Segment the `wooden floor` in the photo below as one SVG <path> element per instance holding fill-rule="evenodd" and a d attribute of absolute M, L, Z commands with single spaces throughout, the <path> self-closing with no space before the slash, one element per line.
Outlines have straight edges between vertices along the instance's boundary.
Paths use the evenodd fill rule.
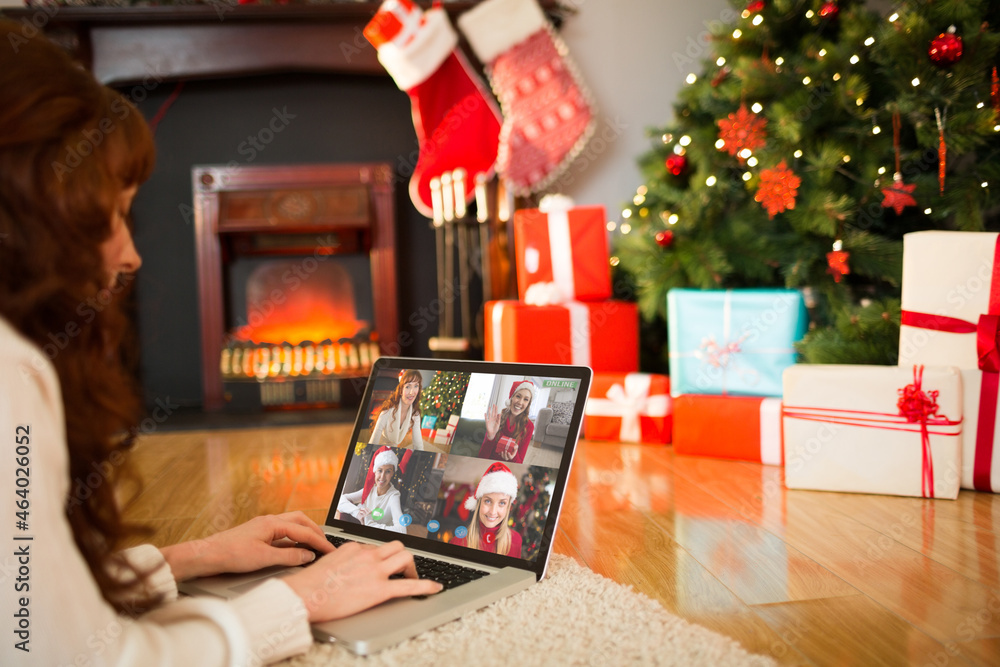
<path fill-rule="evenodd" d="M 653 597 L 678 616 L 731 636 L 752 652 L 771 655 L 784 664 L 829 665 L 1000 665 L 1000 496 L 963 491 L 957 501 L 793 491 L 784 490 L 781 469 L 756 464 L 677 456 L 667 447 L 580 442 L 555 548 L 598 572 Z M 143 437 L 135 452 L 146 486 L 130 503 L 129 517 L 150 523 L 156 545 L 201 537 L 260 514 L 300 509 L 322 523 L 334 489 L 349 431 L 346 425 L 154 434 Z"/>

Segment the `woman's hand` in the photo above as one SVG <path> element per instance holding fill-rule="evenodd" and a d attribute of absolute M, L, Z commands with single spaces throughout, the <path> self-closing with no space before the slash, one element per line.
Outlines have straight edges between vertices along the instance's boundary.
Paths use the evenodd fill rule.
<path fill-rule="evenodd" d="M 495 438 L 500 426 L 500 412 L 494 404 L 490 404 L 485 420 L 485 424 L 487 432 L 487 436 L 489 440 L 493 440 Z"/>
<path fill-rule="evenodd" d="M 300 542 L 324 554 L 334 550 L 318 525 L 300 511 L 283 514 L 257 517 L 241 525 L 206 538 L 163 548 L 161 552 L 170 566 L 176 580 L 181 581 L 195 577 L 227 573 L 249 572 L 273 565 L 300 565 L 311 561 L 316 557 L 311 550 L 294 546 Z"/>
<path fill-rule="evenodd" d="M 412 555 L 405 551 L 401 543 L 394 541 L 376 547 L 349 542 L 321 558 L 315 564 L 282 578 L 304 602 L 311 622 L 322 622 L 346 617 L 396 597 L 434 594 L 443 589 L 437 582 L 418 579 Z M 388 577 L 403 573 L 404 578 L 392 579 Z"/>

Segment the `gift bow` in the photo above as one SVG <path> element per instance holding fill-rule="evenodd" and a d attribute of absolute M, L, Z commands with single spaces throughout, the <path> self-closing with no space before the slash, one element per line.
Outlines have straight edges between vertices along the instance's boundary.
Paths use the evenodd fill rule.
<path fill-rule="evenodd" d="M 914 365 L 914 382 L 896 390 L 899 396 L 896 414 L 856 410 L 783 405 L 782 414 L 784 418 L 796 419 L 859 427 L 906 431 L 918 428 L 921 436 L 921 493 L 923 497 L 934 498 L 934 485 L 933 464 L 930 435 L 958 437 L 961 433 L 962 419 L 953 420 L 944 415 L 938 414 L 937 391 L 925 392 L 922 388 L 923 365 Z"/>
<path fill-rule="evenodd" d="M 987 309 L 987 313 L 980 315 L 976 323 L 954 317 L 906 310 L 901 311 L 901 325 L 959 334 L 975 333 L 979 371 L 983 371 L 980 389 L 980 397 L 973 462 L 973 486 L 976 490 L 992 492 L 992 466 L 995 436 L 994 432 L 998 399 L 1000 394 L 1000 306 L 1000 235 L 994 243 L 992 274 Z"/>
<path fill-rule="evenodd" d="M 592 398 L 588 400 L 586 410 L 587 416 L 602 416 L 621 417 L 622 421 L 619 437 L 621 442 L 641 442 L 641 416 L 652 417 L 665 417 L 670 413 L 671 399 L 667 394 L 649 395 L 653 375 L 641 373 L 631 373 L 625 375 L 624 384 L 614 383 L 607 392 L 605 398 Z"/>
<path fill-rule="evenodd" d="M 539 306 L 556 305 L 560 305 L 572 300 L 572 294 L 567 295 L 558 283 L 554 282 L 538 282 L 528 286 L 525 292 L 524 302 L 529 305 Z"/>
<path fill-rule="evenodd" d="M 904 310 L 901 314 L 901 324 L 914 327 L 944 332 L 961 334 L 976 333 L 978 364 L 979 369 L 986 372 L 1000 372 L 1000 318 L 1000 314 L 981 314 L 976 324 L 956 317 Z"/>

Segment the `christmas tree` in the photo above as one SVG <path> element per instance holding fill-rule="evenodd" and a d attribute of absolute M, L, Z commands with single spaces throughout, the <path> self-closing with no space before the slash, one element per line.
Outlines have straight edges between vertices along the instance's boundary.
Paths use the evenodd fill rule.
<path fill-rule="evenodd" d="M 551 498 L 549 491 L 552 469 L 540 466 L 531 466 L 521 480 L 518 490 L 518 496 L 511 513 L 511 527 L 522 536 L 522 558 L 533 559 L 537 554 L 540 546 Z"/>
<path fill-rule="evenodd" d="M 903 233 L 924 229 L 991 230 L 1000 228 L 994 192 L 1000 184 L 1000 87 L 996 64 L 1000 35 L 1000 4 L 979 0 L 903 0 L 883 15 L 850 0 L 754 0 L 735 3 L 734 22 L 713 33 L 711 57 L 702 63 L 689 62 L 692 71 L 676 102 L 672 124 L 654 131 L 654 148 L 639 160 L 646 180 L 625 210 L 615 248 L 622 281 L 635 289 L 648 331 L 666 332 L 659 322 L 665 315 L 666 293 L 672 287 L 720 288 L 782 286 L 805 289 L 813 328 L 799 346 L 806 362 L 895 364 L 897 356 Z M 666 361 L 644 358 L 655 369 Z"/>
<path fill-rule="evenodd" d="M 449 416 L 460 413 L 459 412 L 469 384 L 470 373 L 443 371 L 438 371 L 427 387 L 422 390 L 419 406 L 422 415 L 437 416 L 438 420 L 434 428 L 446 428 Z"/>

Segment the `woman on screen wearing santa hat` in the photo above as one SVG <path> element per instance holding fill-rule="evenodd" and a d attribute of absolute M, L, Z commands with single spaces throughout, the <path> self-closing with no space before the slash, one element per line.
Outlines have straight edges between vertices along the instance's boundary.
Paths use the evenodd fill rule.
<path fill-rule="evenodd" d="M 343 494 L 338 504 L 338 511 L 342 514 L 348 514 L 364 525 L 385 529 L 406 534 L 406 527 L 400 522 L 403 514 L 400 503 L 400 493 L 391 482 L 398 468 L 403 472 L 413 450 L 405 451 L 402 463 L 394 451 L 386 445 L 377 450 L 370 463 L 363 488 L 355 492 Z"/>
<path fill-rule="evenodd" d="M 493 462 L 486 471 L 480 481 L 474 496 L 470 496 L 465 503 L 466 509 L 474 510 L 465 537 L 453 539 L 450 543 L 462 546 L 471 546 L 480 550 L 521 558 L 522 536 L 508 526 L 508 521 L 511 507 L 517 495 L 517 479 L 507 466 L 500 462 Z"/>
<path fill-rule="evenodd" d="M 398 447 L 407 446 L 402 443 L 408 434 L 412 432 L 412 449 L 423 450 L 423 443 L 420 425 L 420 416 L 419 404 L 422 387 L 422 379 L 419 371 L 413 370 L 401 371 L 397 386 L 380 407 L 374 419 L 374 423 L 369 440 L 369 444 L 387 445 Z"/>
<path fill-rule="evenodd" d="M 485 420 L 486 434 L 478 456 L 482 458 L 519 463 L 523 462 L 533 435 L 534 425 L 529 418 L 529 409 L 536 392 L 535 384 L 527 380 L 513 382 L 505 408 L 501 412 L 494 404 L 489 406 Z"/>

